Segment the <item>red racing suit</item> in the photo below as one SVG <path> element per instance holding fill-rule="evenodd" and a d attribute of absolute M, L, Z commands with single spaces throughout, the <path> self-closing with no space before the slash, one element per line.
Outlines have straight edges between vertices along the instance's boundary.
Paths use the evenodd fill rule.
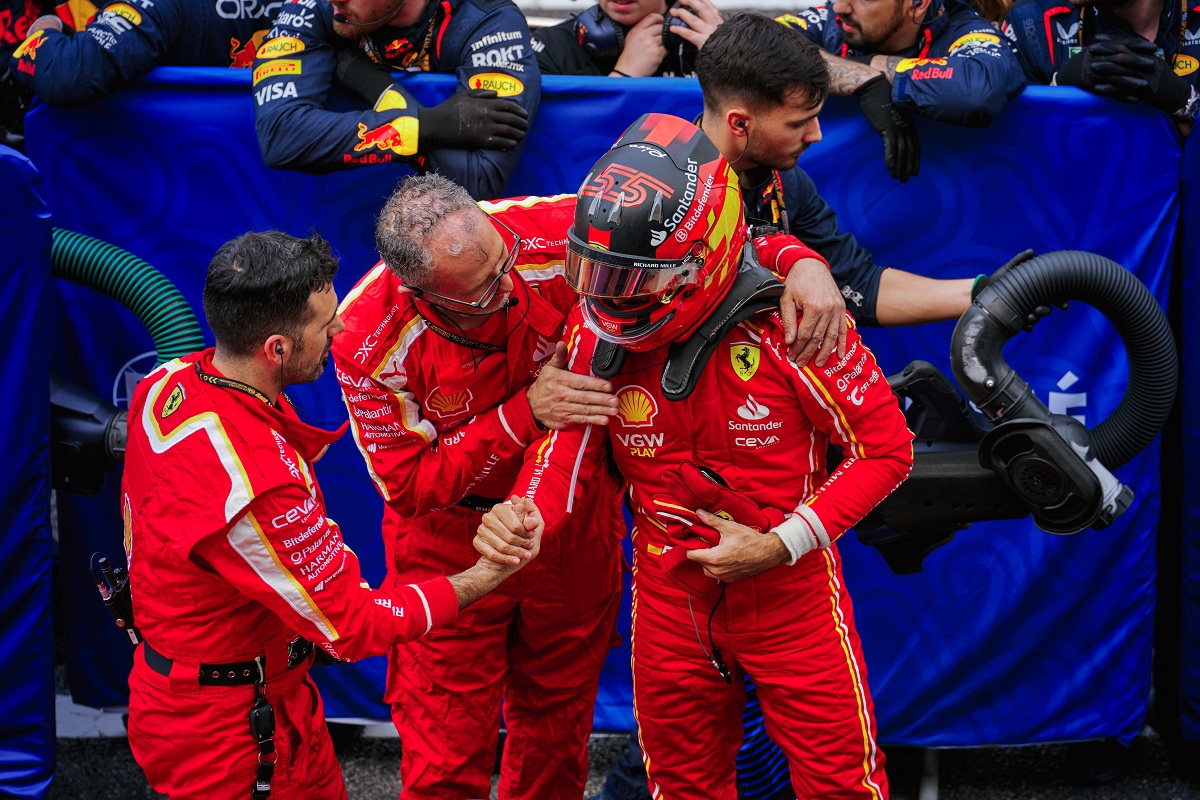
<path fill-rule="evenodd" d="M 576 198 L 572 196 L 481 204 L 524 238 L 513 276 L 516 305 L 494 315 L 483 328 L 462 333 L 404 287 L 383 264 L 375 266 L 346 297 L 340 310 L 347 327 L 331 349 L 356 440 L 385 504 L 383 533 L 392 579 L 406 583 L 460 570 L 477 560 L 472 544 L 482 513 L 504 498 L 515 480 L 527 445 L 541 438 L 525 393 L 542 363 L 553 355 L 565 318 L 578 299 L 562 277 L 562 253 Z M 507 735 L 498 796 L 542 800 L 581 797 L 587 774 L 587 743 L 602 664 L 611 645 L 619 599 L 621 563 L 619 543 L 624 534 L 619 480 L 602 465 L 591 475 L 589 500 L 558 536 L 544 541 L 540 557 L 496 590 L 461 613 L 457 621 L 418 642 L 391 650 L 387 696 L 404 745 L 401 768 L 404 798 L 488 797 L 503 696 Z"/>
<path fill-rule="evenodd" d="M 338 525 L 328 518 L 312 465 L 343 432 L 328 432 L 303 424 L 283 395 L 274 407 L 250 387 L 220 377 L 209 350 L 163 364 L 139 384 L 130 407 L 123 490 L 123 512 L 136 623 L 145 641 L 134 654 L 128 722 L 130 746 L 154 789 L 176 798 L 245 798 L 255 782 L 259 751 L 247 720 L 257 692 L 253 685 L 214 685 L 206 679 L 213 668 L 264 659 L 265 695 L 274 708 L 276 761 L 270 796 L 276 800 L 346 798 L 346 790 L 325 728 L 322 702 L 308 671 L 312 656 L 291 658 L 299 636 L 316 643 L 336 658 L 351 660 L 385 652 L 394 641 L 414 639 L 455 618 L 459 604 L 447 578 L 434 576 L 424 583 L 373 591 L 362 582 L 357 557 L 345 546 Z"/>
<path fill-rule="evenodd" d="M 593 473 L 609 451 L 629 485 L 635 518 L 633 661 L 635 707 L 653 796 L 677 798 L 735 798 L 734 761 L 742 733 L 743 671 L 756 683 L 768 730 L 788 757 L 797 797 L 884 798 L 887 787 L 862 655 L 834 541 L 905 479 L 912 464 L 911 434 L 881 372 L 851 323 L 844 359 L 798 368 L 787 359 L 779 312 L 762 312 L 727 332 L 688 399 L 665 401 L 660 384 L 666 352 L 630 353 L 612 381 L 619 397 L 619 414 L 606 431 L 591 426 L 551 433 L 530 449 L 515 492 L 533 498 L 546 518 L 548 537 L 580 497 L 581 478 Z M 654 495 L 665 493 L 660 473 L 687 460 L 710 467 L 760 505 L 787 513 L 780 534 L 809 536 L 816 548 L 796 561 L 726 585 L 722 600 L 696 601 L 666 577 L 659 558 L 671 541 L 651 512 Z M 597 340 L 576 311 L 568 322 L 571 370 L 588 374 Z M 844 446 L 846 459 L 829 475 L 825 453 L 830 439 Z M 733 671 L 728 685 L 709 658 L 715 646 Z"/>

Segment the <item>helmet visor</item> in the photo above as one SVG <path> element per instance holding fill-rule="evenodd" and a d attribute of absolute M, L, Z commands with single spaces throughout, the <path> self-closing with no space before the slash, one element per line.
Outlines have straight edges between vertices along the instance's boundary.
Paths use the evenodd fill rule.
<path fill-rule="evenodd" d="M 648 295 L 659 295 L 697 281 L 704 260 L 690 255 L 679 261 L 624 256 L 594 247 L 580 241 L 572 231 L 568 231 L 568 238 L 565 268 L 565 277 L 570 286 L 582 295 L 604 298 L 624 298 Z"/>

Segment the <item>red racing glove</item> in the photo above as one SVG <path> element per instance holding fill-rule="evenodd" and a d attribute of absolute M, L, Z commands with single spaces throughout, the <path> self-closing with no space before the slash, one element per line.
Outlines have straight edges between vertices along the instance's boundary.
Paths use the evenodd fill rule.
<path fill-rule="evenodd" d="M 721 541 L 719 532 L 700 521 L 694 511 L 701 508 L 715 515 L 764 533 L 783 521 L 784 515 L 775 508 L 762 509 L 748 497 L 729 487 L 722 477 L 712 470 L 687 461 L 678 468 L 666 468 L 661 475 L 662 484 L 668 493 L 655 496 L 653 502 L 655 515 L 666 527 L 672 546 L 662 553 L 662 562 L 669 578 L 697 598 L 714 598 L 720 587 L 720 582 L 705 575 L 701 565 L 688 559 L 686 552 L 715 546 Z"/>

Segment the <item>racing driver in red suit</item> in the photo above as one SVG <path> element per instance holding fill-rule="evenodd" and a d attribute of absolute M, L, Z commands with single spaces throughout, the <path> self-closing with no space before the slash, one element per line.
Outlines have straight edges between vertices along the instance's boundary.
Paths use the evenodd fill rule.
<path fill-rule="evenodd" d="M 209 268 L 203 304 L 217 347 L 164 363 L 139 384 L 130 407 L 123 490 L 126 543 L 136 624 L 144 640 L 136 650 L 130 682 L 129 743 L 152 787 L 176 800 L 222 799 L 337 800 L 348 796 L 325 726 L 322 700 L 308 673 L 316 644 L 335 659 L 350 660 L 383 653 L 394 641 L 412 640 L 452 621 L 460 609 L 497 586 L 527 560 L 500 565 L 484 559 L 453 576 L 432 575 L 420 582 L 373 591 L 362 582 L 358 561 L 329 517 L 312 466 L 344 431 L 327 432 L 303 423 L 282 391 L 287 385 L 315 381 L 327 360 L 331 339 L 343 329 L 332 284 L 338 263 L 320 236 L 302 240 L 276 232 L 245 235 L 221 247 Z"/>
<path fill-rule="evenodd" d="M 851 324 L 845 355 L 820 367 L 791 363 L 775 301 L 779 282 L 760 266 L 748 241 L 737 176 L 703 132 L 681 119 L 651 113 L 634 124 L 584 180 L 568 242 L 567 281 L 585 297 L 567 321 L 570 368 L 583 375 L 603 375 L 615 386 L 619 412 L 606 431 L 590 425 L 551 432 L 529 449 L 514 492 L 541 509 L 550 540 L 590 490 L 584 486 L 610 453 L 629 486 L 635 518 L 633 661 L 635 704 L 652 796 L 733 800 L 746 672 L 757 685 L 768 729 L 788 757 L 793 787 L 799 797 L 885 799 L 888 789 L 864 664 L 835 540 L 905 480 L 912 463 L 911 432 L 873 357 Z M 519 556 L 531 543 L 514 506 L 499 504 L 485 516 L 475 543 L 481 553 L 501 560 Z M 825 455 L 829 441 L 842 445 L 846 459 L 829 470 Z"/>

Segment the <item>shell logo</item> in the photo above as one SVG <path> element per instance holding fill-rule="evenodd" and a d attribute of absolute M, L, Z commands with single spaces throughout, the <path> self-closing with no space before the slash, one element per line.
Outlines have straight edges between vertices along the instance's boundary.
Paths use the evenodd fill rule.
<path fill-rule="evenodd" d="M 655 400 L 645 389 L 636 385 L 623 388 L 617 393 L 618 403 L 618 416 L 624 426 L 633 428 L 650 426 L 658 412 Z"/>
<path fill-rule="evenodd" d="M 426 404 L 428 408 L 441 417 L 445 418 L 459 414 L 466 410 L 472 398 L 469 388 L 445 394 L 436 389 L 429 397 Z"/>

